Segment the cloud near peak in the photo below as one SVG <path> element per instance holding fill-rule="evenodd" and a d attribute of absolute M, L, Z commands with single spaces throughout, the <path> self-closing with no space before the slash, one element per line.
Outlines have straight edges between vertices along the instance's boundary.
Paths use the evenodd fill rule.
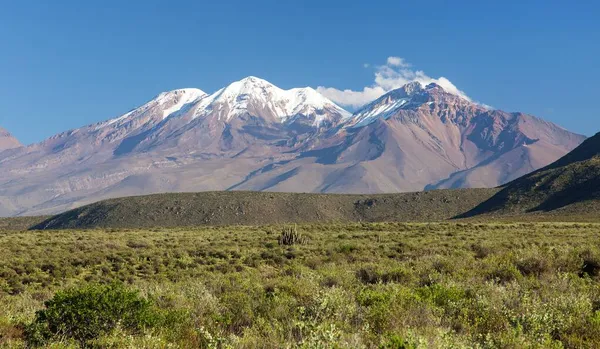
<path fill-rule="evenodd" d="M 411 65 L 402 58 L 400 57 L 391 56 L 387 58 L 387 65 L 389 66 L 393 66 L 407 68 L 411 66 Z"/>
<path fill-rule="evenodd" d="M 376 99 L 382 95 L 390 91 L 401 87 L 410 82 L 417 81 L 425 85 L 432 83 L 436 83 L 449 93 L 451 93 L 471 101 L 468 96 L 445 77 L 441 77 L 436 79 L 428 76 L 423 71 L 410 69 L 412 67 L 404 58 L 392 56 L 387 58 L 386 65 L 375 66 L 374 83 L 358 91 L 354 91 L 349 89 L 341 90 L 334 88 L 321 86 L 317 87 L 317 91 L 338 104 L 356 108 L 364 105 Z"/>

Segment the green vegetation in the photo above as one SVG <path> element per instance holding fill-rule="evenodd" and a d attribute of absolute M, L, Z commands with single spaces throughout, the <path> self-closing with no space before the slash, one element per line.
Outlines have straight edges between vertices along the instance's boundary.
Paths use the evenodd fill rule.
<path fill-rule="evenodd" d="M 600 224 L 569 223 L 451 223 L 423 224 L 392 223 L 299 225 L 296 230 L 279 226 L 213 227 L 182 229 L 133 229 L 0 232 L 0 347 L 19 348 L 41 344 L 53 348 L 101 347 L 105 348 L 401 348 L 600 348 Z M 280 243 L 283 236 L 297 236 L 285 239 L 302 243 Z"/>
<path fill-rule="evenodd" d="M 74 339 L 83 347 L 100 336 L 112 333 L 118 326 L 129 333 L 140 333 L 143 329 L 155 326 L 158 322 L 159 314 L 151 308 L 151 302 L 140 297 L 137 291 L 129 291 L 119 284 L 103 285 L 90 284 L 83 287 L 58 292 L 53 298 L 45 303 L 45 309 L 37 312 L 34 322 L 25 329 L 26 341 L 33 346 L 41 346 L 53 341 L 64 339 Z"/>
<path fill-rule="evenodd" d="M 174 193 L 112 199 L 81 207 L 52 217 L 34 228 L 40 229 L 128 228 L 133 229 L 163 227 L 188 227 L 226 225 L 256 225 L 298 223 L 312 223 L 412 221 L 437 221 L 446 220 L 469 210 L 492 196 L 499 189 L 460 189 L 456 190 L 437 190 L 424 192 L 370 195 L 326 194 L 251 192 L 236 191 L 224 192 Z"/>
<path fill-rule="evenodd" d="M 44 221 L 50 218 L 50 216 L 28 216 L 24 217 L 12 217 L 8 218 L 0 217 L 0 231 L 17 230 L 26 230 L 35 225 L 39 224 Z"/>

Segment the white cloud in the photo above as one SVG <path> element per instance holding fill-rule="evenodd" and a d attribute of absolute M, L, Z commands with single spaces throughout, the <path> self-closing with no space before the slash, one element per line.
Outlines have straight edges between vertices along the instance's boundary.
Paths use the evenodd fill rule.
<path fill-rule="evenodd" d="M 369 68 L 370 66 L 370 64 L 368 63 L 364 63 L 363 66 L 365 68 Z"/>
<path fill-rule="evenodd" d="M 411 65 L 402 58 L 400 57 L 391 56 L 387 58 L 387 63 L 389 66 L 393 66 L 407 68 L 411 66 Z"/>
<path fill-rule="evenodd" d="M 359 107 L 368 103 L 376 99 L 387 92 L 381 86 L 366 87 L 361 91 L 353 91 L 349 89 L 343 90 L 339 90 L 335 88 L 328 88 L 320 86 L 316 89 L 320 93 L 336 103 L 345 106 Z"/>
<path fill-rule="evenodd" d="M 388 58 L 386 65 L 375 66 L 375 75 L 373 84 L 358 91 L 354 91 L 349 89 L 341 90 L 335 88 L 319 86 L 316 90 L 333 101 L 344 106 L 359 107 L 372 101 L 391 90 L 396 89 L 410 82 L 417 81 L 424 85 L 435 83 L 439 85 L 446 91 L 471 101 L 468 96 L 445 77 L 431 78 L 422 71 L 410 69 L 411 65 L 402 58 L 393 56 Z"/>

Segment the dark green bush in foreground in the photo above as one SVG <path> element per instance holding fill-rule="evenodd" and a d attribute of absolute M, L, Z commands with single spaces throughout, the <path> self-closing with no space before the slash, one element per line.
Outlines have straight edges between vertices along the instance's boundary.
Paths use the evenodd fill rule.
<path fill-rule="evenodd" d="M 129 290 L 119 284 L 103 285 L 92 284 L 81 288 L 76 288 L 58 292 L 53 298 L 45 302 L 45 309 L 38 311 L 34 321 L 26 329 L 27 342 L 32 346 L 41 346 L 50 341 L 58 339 L 72 339 L 77 341 L 81 347 L 86 347 L 90 341 L 115 330 L 118 325 L 126 332 L 136 333 L 147 327 L 151 327 L 157 324 L 159 317 L 150 301 L 141 297 L 138 292 Z"/>

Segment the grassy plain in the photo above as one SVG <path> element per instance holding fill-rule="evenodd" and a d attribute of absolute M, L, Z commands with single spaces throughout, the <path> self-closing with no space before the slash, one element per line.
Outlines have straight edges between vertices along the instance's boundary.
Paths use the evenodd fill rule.
<path fill-rule="evenodd" d="M 129 289 L 137 290 L 159 310 L 169 314 L 169 325 L 149 327 L 133 332 L 120 327 L 88 343 L 90 347 L 113 348 L 517 348 L 600 348 L 600 223 L 505 223 L 445 222 L 441 223 L 359 223 L 297 226 L 302 238 L 289 240 L 293 245 L 280 245 L 283 226 L 209 227 L 177 229 L 143 229 L 36 231 L 0 231 L 0 347 L 15 348 L 25 347 L 25 328 L 57 291 L 93 284 L 122 283 Z M 65 338 L 55 339 L 46 344 L 53 348 L 78 347 L 78 342 Z"/>

